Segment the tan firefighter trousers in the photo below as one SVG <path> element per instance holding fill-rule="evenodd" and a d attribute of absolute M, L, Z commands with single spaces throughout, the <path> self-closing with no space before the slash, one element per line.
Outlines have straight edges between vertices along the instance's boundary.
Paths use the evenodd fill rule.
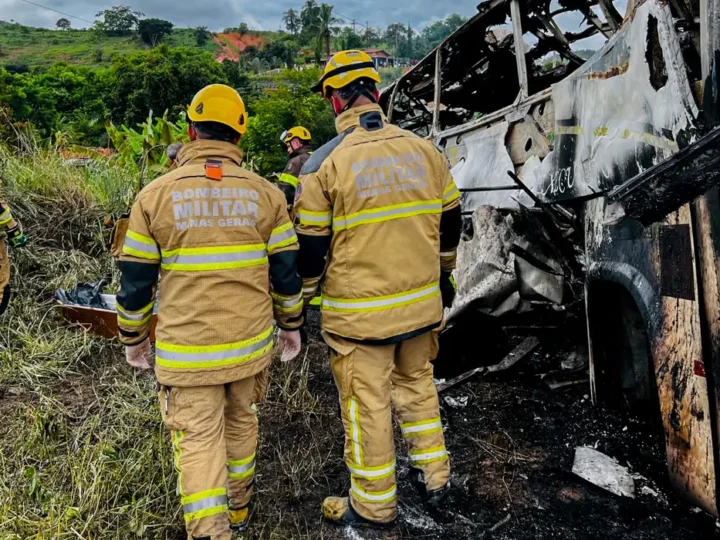
<path fill-rule="evenodd" d="M 408 444 L 410 466 L 423 471 L 427 490 L 442 488 L 450 478 L 450 467 L 448 453 L 445 447 L 436 388 L 433 382 L 433 369 L 430 361 L 436 357 L 438 348 L 437 333 L 429 332 L 412 339 L 394 345 L 371 345 L 354 343 L 333 335 L 323 334 L 331 350 L 331 366 L 339 392 L 342 418 L 345 430 L 345 460 L 351 475 L 350 501 L 355 511 L 367 519 L 379 522 L 387 522 L 395 519 L 397 510 L 395 453 L 391 411 L 391 401 L 397 412 L 403 435 Z"/>
<path fill-rule="evenodd" d="M 231 536 L 229 526 L 228 509 L 238 509 L 247 506 L 251 498 L 254 479 L 258 424 L 255 404 L 264 399 L 269 371 L 265 370 L 252 377 L 223 385 L 195 387 L 161 387 L 159 394 L 160 407 L 163 420 L 171 433 L 175 465 L 178 472 L 178 491 L 181 498 L 188 539 L 229 540 Z"/>

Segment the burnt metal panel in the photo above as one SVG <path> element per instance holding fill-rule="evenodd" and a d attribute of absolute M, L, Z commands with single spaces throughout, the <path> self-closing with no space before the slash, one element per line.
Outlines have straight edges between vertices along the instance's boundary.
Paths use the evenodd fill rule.
<path fill-rule="evenodd" d="M 690 226 L 686 224 L 680 225 L 668 225 L 659 227 L 660 282 L 660 295 L 693 301 L 696 299 L 691 235 Z"/>
<path fill-rule="evenodd" d="M 666 161 L 647 170 L 616 188 L 608 195 L 611 199 L 621 203 L 626 215 L 647 224 L 655 222 L 704 193 L 715 184 L 720 183 L 720 128 L 716 128 L 696 143 L 676 154 Z"/>

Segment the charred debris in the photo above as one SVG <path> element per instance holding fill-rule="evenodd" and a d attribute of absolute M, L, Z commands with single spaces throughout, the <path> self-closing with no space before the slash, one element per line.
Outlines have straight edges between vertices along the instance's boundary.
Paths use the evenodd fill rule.
<path fill-rule="evenodd" d="M 720 181 L 720 133 L 708 119 L 694 119 L 707 87 L 702 84 L 698 1 L 672 0 L 660 4 L 654 0 L 487 0 L 480 3 L 477 14 L 398 81 L 383 91 L 380 101 L 391 122 L 432 140 L 445 152 L 455 172 L 464 165 L 464 176 L 484 175 L 492 180 L 460 182 L 466 217 L 465 237 L 460 246 L 457 272 L 458 298 L 450 311 L 437 366 L 440 376 L 451 377 L 477 369 L 477 345 L 483 343 L 486 365 L 499 362 L 532 335 L 563 341 L 565 353 L 558 355 L 554 366 L 543 366 L 544 371 L 560 370 L 560 361 L 570 355 L 586 356 L 585 250 L 588 221 L 585 204 L 592 198 L 608 199 L 604 220 L 630 217 L 648 225 L 690 201 Z M 609 100 L 617 102 L 628 89 L 612 79 L 627 73 L 659 96 L 647 105 L 651 115 L 672 118 L 674 123 L 651 125 L 636 132 L 612 125 L 626 114 L 619 107 L 612 118 L 591 118 L 587 111 L 592 83 L 610 82 Z M 604 36 L 607 44 L 589 60 L 577 54 L 583 39 Z M 625 141 L 605 150 L 614 129 L 625 129 Z M 657 115 L 672 94 L 678 105 L 667 114 Z M 597 162 L 597 171 L 581 172 L 587 161 Z M 564 27 L 570 13 L 582 23 Z M 669 49 L 680 62 L 667 61 Z M 585 133 L 590 122 L 595 122 L 594 133 Z M 631 139 L 651 142 L 642 148 Z M 597 141 L 583 141 L 582 136 L 596 137 Z M 642 58 L 633 56 L 642 45 Z M 583 143 L 595 153 L 580 149 Z M 517 56 L 519 41 L 524 54 Z M 560 120 L 569 114 L 574 121 Z"/>

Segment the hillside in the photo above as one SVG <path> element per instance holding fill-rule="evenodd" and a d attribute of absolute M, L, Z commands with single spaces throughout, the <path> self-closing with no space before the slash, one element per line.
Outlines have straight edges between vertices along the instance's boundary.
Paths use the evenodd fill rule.
<path fill-rule="evenodd" d="M 94 66 L 101 66 L 109 63 L 113 55 L 130 53 L 147 48 L 136 35 L 115 37 L 89 30 L 69 30 L 65 31 L 31 27 L 0 21 L 0 66 L 26 66 L 31 69 L 37 67 L 48 67 L 57 62 L 62 61 L 77 65 Z M 252 32 L 241 36 L 236 33 L 214 35 L 202 48 L 210 52 L 220 61 L 226 58 L 238 60 L 238 51 L 242 52 L 246 46 L 254 46 L 260 48 L 277 38 L 279 34 L 271 32 Z M 196 47 L 195 33 L 194 29 L 176 28 L 166 41 L 170 47 L 188 46 Z"/>

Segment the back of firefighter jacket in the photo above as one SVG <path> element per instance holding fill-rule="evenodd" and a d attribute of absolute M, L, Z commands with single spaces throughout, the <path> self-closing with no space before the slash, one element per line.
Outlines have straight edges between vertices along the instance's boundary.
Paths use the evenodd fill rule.
<path fill-rule="evenodd" d="M 284 196 L 274 185 L 241 167 L 242 154 L 236 146 L 225 142 L 197 141 L 184 146 L 178 157 L 178 168 L 144 188 L 133 208 L 120 262 L 122 273 L 121 291 L 118 295 L 118 315 L 122 341 L 129 345 L 142 342 L 148 336 L 159 269 L 161 275 L 156 348 L 156 373 L 161 384 L 172 386 L 196 386 L 222 384 L 252 376 L 267 366 L 273 347 L 273 315 L 281 327 L 292 330 L 302 324 L 302 283 L 296 271 L 297 239 L 287 213 Z"/>
<path fill-rule="evenodd" d="M 305 298 L 311 298 L 323 275 L 322 324 L 326 332 L 361 341 L 381 341 L 410 335 L 438 326 L 443 318 L 439 283 L 442 270 L 453 270 L 459 235 L 459 224 L 451 234 L 440 233 L 445 214 L 456 216 L 455 223 L 460 223 L 459 194 L 443 156 L 431 143 L 388 123 L 376 104 L 351 109 L 338 118 L 338 137 L 314 153 L 303 170 L 296 200 L 296 225 L 301 247 L 299 270 L 305 282 Z"/>

